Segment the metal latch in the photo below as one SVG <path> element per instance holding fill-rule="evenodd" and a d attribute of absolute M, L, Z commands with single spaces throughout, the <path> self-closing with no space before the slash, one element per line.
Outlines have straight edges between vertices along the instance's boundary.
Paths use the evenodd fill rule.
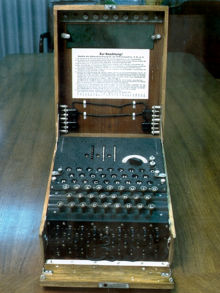
<path fill-rule="evenodd" d="M 109 282 L 105 282 L 103 283 L 99 283 L 98 286 L 100 288 L 114 288 L 125 289 L 129 288 L 129 284 L 127 283 L 119 283 Z"/>
<path fill-rule="evenodd" d="M 104 5 L 105 9 L 108 10 L 115 10 L 117 8 L 116 5 L 112 4 L 108 4 Z"/>

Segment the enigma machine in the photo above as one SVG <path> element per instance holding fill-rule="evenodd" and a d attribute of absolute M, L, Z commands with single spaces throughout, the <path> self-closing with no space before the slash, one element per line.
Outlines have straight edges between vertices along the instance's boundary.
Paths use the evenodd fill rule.
<path fill-rule="evenodd" d="M 44 260 L 44 265 L 40 279 L 41 286 L 112 288 L 154 288 L 171 289 L 174 285 L 170 267 L 172 260 L 175 233 L 163 146 L 163 133 L 165 98 L 168 14 L 168 7 L 160 6 L 71 5 L 56 5 L 54 9 L 55 90 L 56 127 L 57 135 L 40 230 Z"/>

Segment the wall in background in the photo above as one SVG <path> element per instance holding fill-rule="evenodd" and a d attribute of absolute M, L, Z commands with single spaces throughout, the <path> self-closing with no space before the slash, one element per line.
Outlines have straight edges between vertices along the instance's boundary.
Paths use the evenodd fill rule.
<path fill-rule="evenodd" d="M 34 53 L 38 52 L 39 44 L 39 40 L 40 34 L 47 31 L 47 0 L 0 0 L 0 59 L 8 54 L 23 53 Z"/>

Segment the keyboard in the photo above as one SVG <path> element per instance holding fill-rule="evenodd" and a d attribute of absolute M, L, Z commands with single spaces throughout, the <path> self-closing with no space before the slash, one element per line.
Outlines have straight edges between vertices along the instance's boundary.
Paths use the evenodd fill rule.
<path fill-rule="evenodd" d="M 109 260 L 148 261 L 167 260 L 169 235 L 167 188 L 167 180 L 164 166 L 161 142 L 158 138 L 130 138 L 90 137 L 61 137 L 58 142 L 51 182 L 48 208 L 44 233 L 44 248 L 49 258 L 96 260 Z"/>

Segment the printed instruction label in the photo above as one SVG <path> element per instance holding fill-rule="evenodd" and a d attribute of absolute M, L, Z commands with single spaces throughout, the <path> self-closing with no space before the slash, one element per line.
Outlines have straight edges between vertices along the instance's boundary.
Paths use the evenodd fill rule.
<path fill-rule="evenodd" d="M 77 98 L 92 99 L 96 98 L 105 99 L 148 99 L 149 87 L 149 60 L 150 50 L 146 49 L 84 49 L 72 48 L 72 97 Z"/>

